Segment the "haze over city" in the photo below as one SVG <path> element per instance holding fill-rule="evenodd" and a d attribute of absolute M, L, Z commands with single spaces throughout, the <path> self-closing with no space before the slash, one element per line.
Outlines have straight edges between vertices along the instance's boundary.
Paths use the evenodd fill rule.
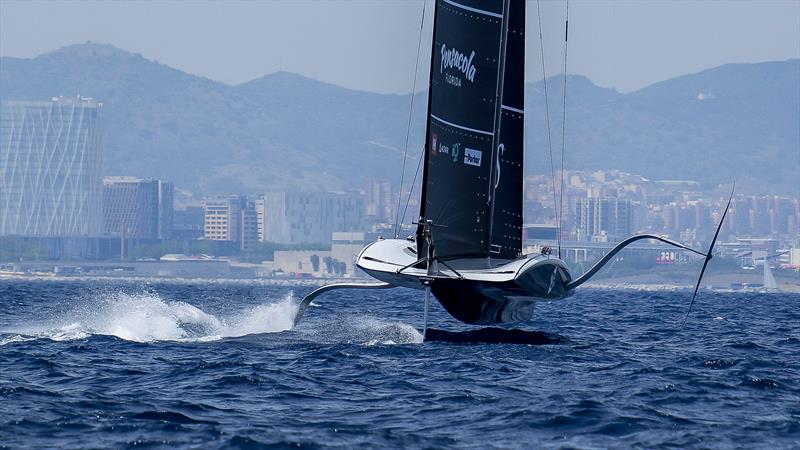
<path fill-rule="evenodd" d="M 0 0 L 0 448 L 653 448 L 796 448 L 800 438 L 800 68 L 800 1 L 384 0 Z"/>

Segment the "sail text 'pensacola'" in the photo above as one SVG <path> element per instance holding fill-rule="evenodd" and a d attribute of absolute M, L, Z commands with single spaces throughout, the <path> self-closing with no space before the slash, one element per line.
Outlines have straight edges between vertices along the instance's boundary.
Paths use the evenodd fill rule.
<path fill-rule="evenodd" d="M 472 51 L 469 57 L 463 54 L 454 48 L 448 49 L 445 44 L 442 44 L 441 49 L 441 58 L 440 73 L 449 68 L 454 68 L 464 73 L 465 77 L 471 82 L 474 82 L 474 78 L 476 69 L 472 62 L 476 52 Z"/>

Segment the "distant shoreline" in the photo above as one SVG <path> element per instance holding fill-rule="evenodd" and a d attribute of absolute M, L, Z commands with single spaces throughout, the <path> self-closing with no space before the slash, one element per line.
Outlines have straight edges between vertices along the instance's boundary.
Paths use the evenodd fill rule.
<path fill-rule="evenodd" d="M 71 281 L 77 282 L 86 281 L 112 282 L 116 281 L 129 282 L 164 283 L 186 284 L 201 283 L 208 283 L 277 286 L 302 287 L 316 287 L 333 283 L 360 281 L 369 282 L 369 278 L 307 278 L 303 279 L 273 278 L 264 278 L 190 277 L 159 277 L 137 276 L 94 276 L 72 275 L 63 276 L 56 275 L 9 274 L 0 273 L 0 281 L 10 280 L 56 282 Z"/>

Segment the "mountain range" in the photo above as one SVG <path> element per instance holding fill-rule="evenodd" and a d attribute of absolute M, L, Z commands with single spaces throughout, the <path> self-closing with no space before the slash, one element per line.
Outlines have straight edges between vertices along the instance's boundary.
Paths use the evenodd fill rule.
<path fill-rule="evenodd" d="M 388 95 L 348 89 L 285 72 L 274 73 L 235 87 L 192 75 L 109 45 L 89 43 L 69 46 L 29 59 L 0 57 L 0 100 L 45 100 L 55 96 L 91 96 L 103 102 L 104 174 L 165 178 L 198 194 L 255 193 L 284 188 L 339 190 L 363 188 L 367 179 L 399 181 L 412 95 Z M 798 195 L 800 171 L 800 59 L 783 61 L 727 65 L 663 81 L 628 94 L 596 86 L 584 76 L 567 76 L 565 166 L 570 170 L 618 169 L 654 179 L 693 179 L 708 187 L 734 180 L 749 191 Z M 547 82 L 553 151 L 561 150 L 562 77 L 554 77 L 526 86 L 526 173 L 549 173 L 547 126 L 543 85 Z M 413 174 L 423 142 L 426 93 L 415 93 L 406 174 Z"/>

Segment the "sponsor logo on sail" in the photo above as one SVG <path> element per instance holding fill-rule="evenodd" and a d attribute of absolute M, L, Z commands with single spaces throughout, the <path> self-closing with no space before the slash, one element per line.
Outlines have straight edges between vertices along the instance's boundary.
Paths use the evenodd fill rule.
<path fill-rule="evenodd" d="M 462 144 L 458 142 L 449 145 L 439 139 L 435 133 L 431 133 L 431 155 L 444 155 L 453 161 L 453 163 L 458 162 L 460 159 Z M 478 155 L 477 165 L 480 165 L 480 155 Z M 472 156 L 473 164 L 475 160 Z"/>
<path fill-rule="evenodd" d="M 482 151 L 469 148 L 465 148 L 464 157 L 464 164 L 481 167 Z"/>
<path fill-rule="evenodd" d="M 494 187 L 495 190 L 498 186 L 500 181 L 501 167 L 500 163 L 500 159 L 503 155 L 505 151 L 505 147 L 503 143 L 501 143 L 498 147 L 498 157 L 496 160 L 496 177 Z"/>
<path fill-rule="evenodd" d="M 475 51 L 472 51 L 469 56 L 462 53 L 457 49 L 453 48 L 447 48 L 446 44 L 442 44 L 441 49 L 441 56 L 440 73 L 444 73 L 446 69 L 455 69 L 463 74 L 465 79 L 474 82 L 476 68 L 472 62 L 475 56 Z M 462 79 L 449 73 L 445 74 L 445 81 L 450 84 L 460 88 Z"/>

